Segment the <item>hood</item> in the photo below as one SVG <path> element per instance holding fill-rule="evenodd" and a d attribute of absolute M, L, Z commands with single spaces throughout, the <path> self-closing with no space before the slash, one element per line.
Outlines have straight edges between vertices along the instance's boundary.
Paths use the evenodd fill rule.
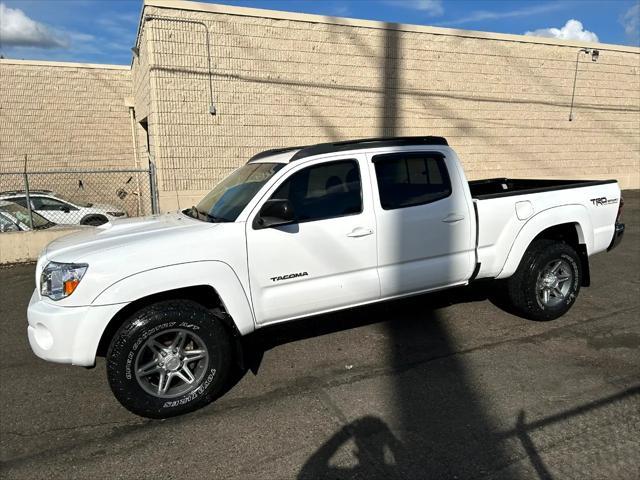
<path fill-rule="evenodd" d="M 118 219 L 94 228 L 87 229 L 58 238 L 49 244 L 42 253 L 41 256 L 53 261 L 68 262 L 78 262 L 88 255 L 144 242 L 149 246 L 154 242 L 175 242 L 179 244 L 186 233 L 193 233 L 197 231 L 208 230 L 218 225 L 193 219 L 181 213 L 177 212 L 167 214 L 142 217 Z"/>

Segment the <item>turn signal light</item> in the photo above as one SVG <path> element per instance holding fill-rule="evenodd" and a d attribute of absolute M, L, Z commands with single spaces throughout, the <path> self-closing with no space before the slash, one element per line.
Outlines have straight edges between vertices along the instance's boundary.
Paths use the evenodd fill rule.
<path fill-rule="evenodd" d="M 79 284 L 80 283 L 78 279 L 73 279 L 64 282 L 64 290 L 65 296 L 71 295 L 75 290 Z"/>

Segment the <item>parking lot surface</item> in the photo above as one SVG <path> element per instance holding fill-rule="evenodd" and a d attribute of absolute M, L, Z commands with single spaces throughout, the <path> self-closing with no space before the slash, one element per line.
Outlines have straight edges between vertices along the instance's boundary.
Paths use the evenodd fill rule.
<path fill-rule="evenodd" d="M 150 421 L 130 414 L 116 402 L 108 387 L 103 358 L 93 370 L 42 362 L 31 353 L 26 338 L 26 307 L 34 285 L 34 265 L 21 265 L 0 269 L 0 422 L 0 454 L 2 478 L 271 479 L 401 479 L 473 479 L 640 479 L 640 194 L 625 191 L 626 237 L 616 250 L 592 258 L 592 286 L 582 290 L 574 307 L 564 318 L 550 322 L 531 322 L 506 313 L 487 300 L 482 287 L 460 289 L 448 294 L 429 295 L 313 318 L 266 331 L 250 339 L 256 357 L 251 366 L 219 401 L 193 414 L 164 421 Z"/>

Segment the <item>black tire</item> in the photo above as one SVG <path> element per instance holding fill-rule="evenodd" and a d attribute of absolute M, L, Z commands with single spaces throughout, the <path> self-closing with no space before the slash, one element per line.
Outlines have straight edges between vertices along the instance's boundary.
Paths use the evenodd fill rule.
<path fill-rule="evenodd" d="M 516 314 L 532 320 L 543 321 L 553 320 L 565 314 L 572 306 L 579 293 L 582 282 L 582 269 L 579 257 L 575 250 L 570 246 L 560 241 L 541 239 L 534 241 L 526 251 L 515 273 L 506 280 L 506 300 Z M 550 265 L 557 265 L 559 261 L 566 272 L 565 276 L 571 276 L 567 281 L 566 291 L 565 295 L 558 295 L 554 300 L 555 304 L 549 304 L 544 302 L 544 292 L 540 285 L 544 285 L 544 275 Z"/>
<path fill-rule="evenodd" d="M 81 221 L 81 225 L 95 226 L 99 226 L 104 224 L 108 222 L 107 218 L 103 216 L 95 215 L 97 216 L 91 216 L 86 218 Z"/>
<path fill-rule="evenodd" d="M 195 302 L 184 300 L 161 301 L 142 309 L 126 320 L 112 339 L 107 355 L 107 375 L 111 389 L 120 403 L 131 412 L 147 418 L 166 418 L 194 411 L 212 402 L 224 388 L 230 371 L 232 350 L 228 333 L 222 322 L 220 313 L 210 311 Z M 139 359 L 151 354 L 152 361 L 158 362 L 149 346 L 156 338 L 161 343 L 176 332 L 183 332 L 192 347 L 198 341 L 200 350 L 206 350 L 207 359 L 190 363 L 190 368 L 200 372 L 192 378 L 192 385 L 175 378 L 176 372 L 165 370 L 165 378 L 170 374 L 175 376 L 168 384 L 177 383 L 178 393 L 171 397 L 162 397 L 159 393 L 151 394 L 148 390 L 157 388 L 153 385 L 155 373 L 139 380 Z M 172 355 L 171 350 L 168 356 L 177 357 L 176 362 L 187 362 L 181 354 Z M 181 394 L 178 387 L 183 384 L 189 390 Z M 174 369 L 188 367 L 177 367 L 174 361 Z M 188 345 L 183 352 L 189 352 Z"/>

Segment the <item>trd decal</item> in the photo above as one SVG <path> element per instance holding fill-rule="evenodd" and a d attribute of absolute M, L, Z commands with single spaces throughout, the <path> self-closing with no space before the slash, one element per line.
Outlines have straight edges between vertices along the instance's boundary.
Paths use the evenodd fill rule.
<path fill-rule="evenodd" d="M 590 199 L 594 206 L 599 206 L 611 204 L 617 204 L 618 200 L 617 198 L 612 199 L 608 199 L 605 197 L 598 197 L 600 198 L 596 198 Z"/>
<path fill-rule="evenodd" d="M 275 282 L 285 280 L 301 277 L 308 276 L 308 272 L 302 272 L 298 273 L 294 273 L 281 276 L 270 277 L 271 281 Z"/>

